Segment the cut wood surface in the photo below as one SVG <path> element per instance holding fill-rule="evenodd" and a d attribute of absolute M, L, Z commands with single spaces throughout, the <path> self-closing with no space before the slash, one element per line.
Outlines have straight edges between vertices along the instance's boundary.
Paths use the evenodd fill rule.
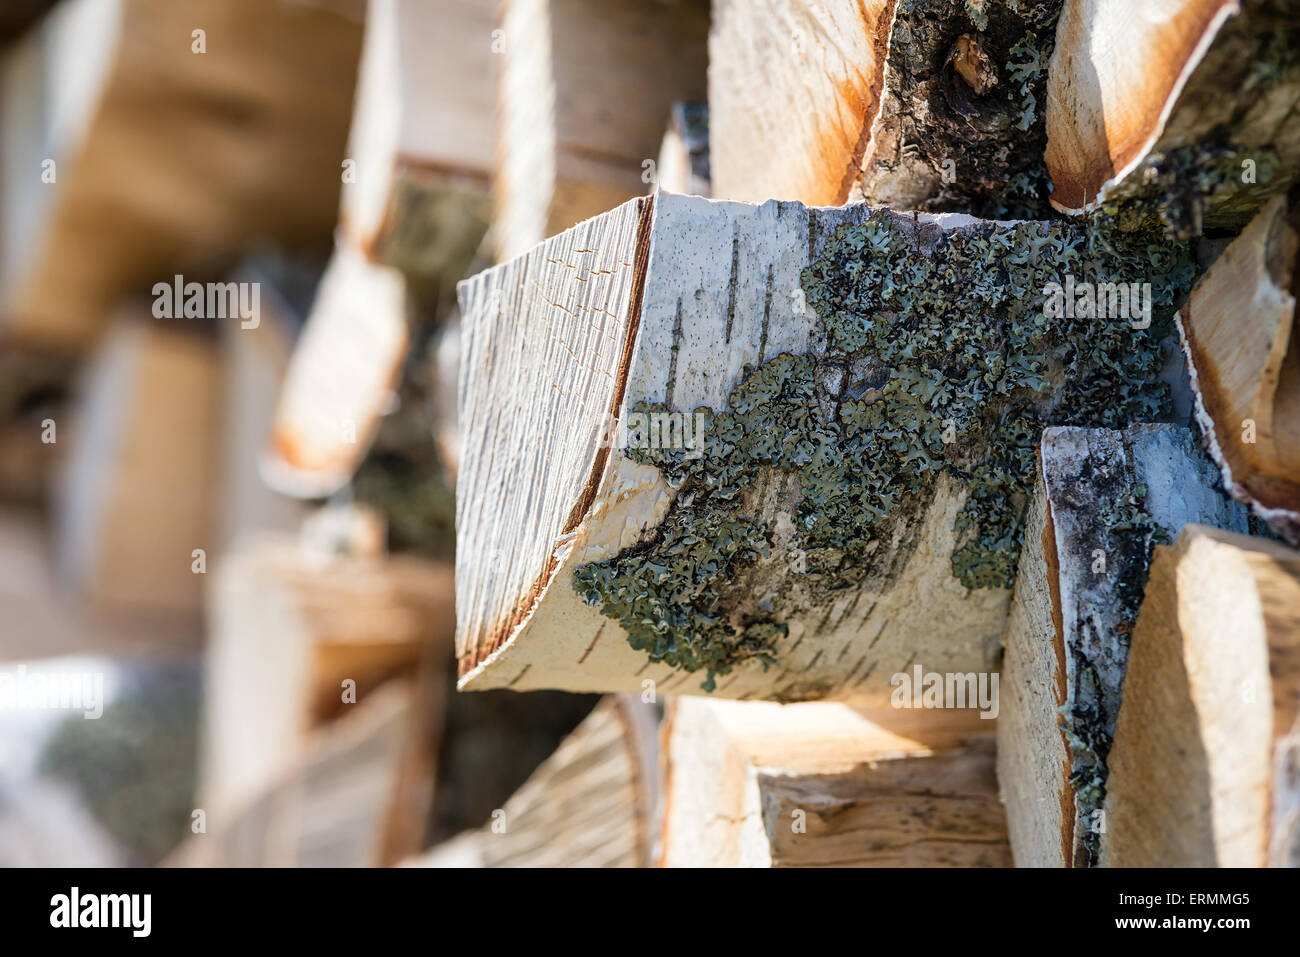
<path fill-rule="evenodd" d="M 102 327 L 111 303 L 128 290 L 144 291 L 177 273 L 224 272 L 255 242 L 278 241 L 289 246 L 319 244 L 333 228 L 361 31 L 359 24 L 337 13 L 300 4 L 267 4 L 259 0 L 125 0 L 110 4 L 95 0 L 63 10 L 24 42 L 43 46 L 25 75 L 29 84 L 46 74 L 57 78 L 49 92 L 53 115 L 33 114 L 21 137 L 4 139 L 6 151 L 39 144 L 38 150 L 5 169 L 5 207 L 14 193 L 29 212 L 6 251 L 23 253 L 3 273 L 4 331 L 25 341 L 83 349 Z M 56 182 L 43 182 L 42 160 L 56 160 Z M 196 29 L 202 29 L 206 52 L 194 52 Z"/>
<path fill-rule="evenodd" d="M 860 712 L 840 703 L 773 704 L 683 697 L 673 700 L 664 734 L 667 766 L 662 867 L 719 866 L 1010 866 L 1004 814 L 997 797 L 991 732 L 987 723 L 965 711 L 920 714 L 902 711 Z"/>
<path fill-rule="evenodd" d="M 202 807 L 225 811 L 249 801 L 299 756 L 308 730 L 349 706 L 342 703 L 344 679 L 355 681 L 358 700 L 390 675 L 411 673 L 431 646 L 444 654 L 450 640 L 452 591 L 451 568 L 408 557 L 322 555 L 304 549 L 298 541 L 277 536 L 243 543 L 215 568 L 210 607 L 206 670 L 208 692 L 200 778 Z"/>
<path fill-rule="evenodd" d="M 990 262 L 967 280 L 982 285 L 1014 271 L 1015 242 L 1058 242 L 1057 226 L 992 224 L 958 216 L 905 216 L 860 205 L 811 209 L 792 202 L 750 206 L 661 193 L 616 208 L 460 285 L 463 318 L 460 412 L 463 454 L 458 480 L 458 653 L 463 687 L 637 692 L 646 679 L 673 693 L 715 687 L 724 697 L 887 699 L 890 676 L 918 664 L 940 671 L 989 671 L 997 655 L 1009 602 L 1023 493 L 987 507 L 970 501 L 971 471 L 1003 422 L 951 398 L 952 420 L 906 406 L 929 387 L 965 393 L 971 372 L 915 371 L 901 352 L 883 371 L 872 349 L 908 351 L 900 338 L 871 341 L 870 308 L 834 298 L 860 275 L 878 275 L 901 313 L 928 310 L 924 278 L 907 295 L 888 278 L 900 270 L 947 270 L 951 250 L 967 248 Z M 1132 384 L 1099 385 L 1137 355 L 1160 356 L 1127 322 L 1078 332 L 1090 346 L 1113 343 L 1094 371 L 1059 372 L 1082 352 L 1068 342 L 1046 370 L 1036 357 L 1049 347 L 1011 348 L 1009 363 L 1035 371 L 1030 407 L 1047 410 L 1082 379 L 1099 416 L 1120 415 Z M 837 510 L 835 443 L 848 453 L 887 434 L 898 440 L 863 460 L 861 476 L 883 474 L 894 490 L 863 512 Z M 878 422 L 854 439 L 825 417 L 833 410 L 899 416 L 894 428 Z M 963 333 L 947 322 L 933 361 L 967 363 Z M 1026 421 L 1015 454 L 1029 486 L 1034 426 Z M 1032 288 L 1007 293 L 1046 336 Z M 1007 530 L 972 536 L 971 525 L 995 508 Z M 913 487 L 905 477 L 917 461 L 928 463 Z M 1152 405 L 1142 398 L 1133 414 L 1148 416 Z"/>
<path fill-rule="evenodd" d="M 483 829 L 479 846 L 484 867 L 645 867 L 650 863 L 658 803 L 657 713 L 633 695 L 605 698 L 505 804 L 502 815 Z"/>
<path fill-rule="evenodd" d="M 1295 267 L 1300 250 L 1300 238 L 1288 219 L 1285 199 L 1271 201 L 1201 278 L 1178 319 L 1196 401 L 1196 416 L 1210 453 L 1222 471 L 1224 484 L 1239 500 L 1250 503 L 1254 511 L 1292 544 L 1300 543 L 1300 330 L 1296 326 Z"/>
<path fill-rule="evenodd" d="M 1110 763 L 1105 829 L 1100 838 L 1102 866 L 1223 867 L 1300 866 L 1300 777 L 1297 773 L 1297 744 L 1300 740 L 1300 554 L 1277 543 L 1193 525 L 1185 528 L 1173 546 L 1157 547 L 1135 633 Z"/>
<path fill-rule="evenodd" d="M 508 0 L 504 8 L 500 40 L 503 45 L 493 235 L 499 261 L 514 258 L 548 237 L 646 191 L 653 178 L 647 168 L 658 156 L 666 116 L 675 101 L 705 99 L 709 5 L 707 0 L 686 0 L 671 4 L 645 0 Z"/>
<path fill-rule="evenodd" d="M 1203 227 L 1240 229 L 1267 197 L 1284 192 L 1296 176 L 1300 128 L 1290 120 L 1300 102 L 1300 70 L 1290 53 L 1300 36 L 1296 5 L 1288 0 L 1173 0 L 1158 4 L 1133 4 L 1094 0 L 1065 0 L 1048 78 L 1046 163 L 1053 183 L 1052 205 L 1072 214 L 1125 200 L 1157 199 L 1161 216 L 1182 233 L 1199 233 Z M 1254 164 L 1250 178 L 1244 178 L 1246 159 Z"/>
<path fill-rule="evenodd" d="M 900 4 L 892 0 L 721 0 L 715 2 L 710 37 L 709 96 L 714 194 L 719 198 L 758 202 L 773 198 L 834 206 L 856 198 L 898 209 L 944 209 L 991 216 L 1040 214 L 1046 210 L 1046 191 L 1035 154 L 1043 142 L 1043 98 L 1056 4 L 1021 5 L 929 0 Z"/>
<path fill-rule="evenodd" d="M 111 612 L 144 612 L 170 616 L 187 631 L 198 631 L 204 577 L 192 570 L 195 549 L 211 550 L 218 475 L 220 403 L 219 349 L 213 339 L 145 317 L 134 309 L 124 311 L 85 369 L 80 393 L 63 422 L 56 422 L 58 443 L 65 450 L 53 497 L 55 544 L 59 577 L 70 592 Z"/>
<path fill-rule="evenodd" d="M 1190 521 L 1246 530 L 1245 510 L 1215 489 L 1215 470 L 1194 448 L 1190 431 L 1176 426 L 1140 425 L 1121 431 L 1073 428 L 1045 430 L 1042 443 L 1041 465 L 1027 523 L 1006 643 L 998 733 L 998 774 L 1017 866 L 1087 866 L 1094 862 L 1106 788 L 1106 754 L 1115 728 L 1131 632 L 1152 542 L 1175 534 Z"/>

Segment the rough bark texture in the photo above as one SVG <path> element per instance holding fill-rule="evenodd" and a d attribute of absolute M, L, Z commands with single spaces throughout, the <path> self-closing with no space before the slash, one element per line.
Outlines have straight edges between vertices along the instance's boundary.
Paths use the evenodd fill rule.
<path fill-rule="evenodd" d="M 1215 470 L 1194 449 L 1190 432 L 1179 427 L 1138 425 L 1125 430 L 1049 429 L 1043 435 L 1040 475 L 1018 576 L 1004 664 L 1004 702 L 999 721 L 999 776 L 1017 862 L 1019 866 L 1090 866 L 1095 862 L 1106 792 L 1107 760 L 1123 687 L 1130 635 L 1138 611 L 1152 543 L 1170 540 L 1186 522 L 1201 522 L 1246 531 L 1245 511 L 1215 490 Z"/>
<path fill-rule="evenodd" d="M 763 696 L 784 700 L 887 695 L 891 675 L 917 664 L 942 670 L 987 671 L 1003 630 L 1039 428 L 1050 423 L 1117 425 L 1165 414 L 1165 388 L 1155 383 L 1171 301 L 1190 276 L 1190 264 L 1178 247 L 1095 236 L 1065 224 L 993 224 L 962 217 L 910 217 L 857 205 L 828 210 L 776 202 L 754 207 L 664 194 L 591 221 L 460 287 L 465 318 L 461 410 L 466 451 L 460 475 L 458 647 L 464 686 L 633 691 L 647 678 L 670 690 L 701 687 L 732 697 Z M 1040 296 L 1060 254 L 1079 277 L 1148 276 L 1154 284 L 1153 322 L 1143 329 L 1118 320 L 1051 320 Z"/>
<path fill-rule="evenodd" d="M 710 43 L 710 96 L 716 196 L 755 202 L 771 198 L 834 205 L 856 198 L 898 209 L 952 210 L 993 218 L 1035 217 L 1047 212 L 1046 174 L 1042 161 L 1046 72 L 1060 3 L 1055 0 L 1021 4 L 943 0 L 802 3 L 797 0 L 716 3 Z"/>

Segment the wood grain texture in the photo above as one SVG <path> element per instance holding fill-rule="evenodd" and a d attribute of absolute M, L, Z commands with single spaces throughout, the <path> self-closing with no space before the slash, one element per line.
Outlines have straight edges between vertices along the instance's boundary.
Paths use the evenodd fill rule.
<path fill-rule="evenodd" d="M 1208 449 L 1223 473 L 1224 486 L 1294 544 L 1300 541 L 1300 335 L 1296 328 L 1295 265 L 1300 249 L 1300 237 L 1288 220 L 1285 199 L 1272 200 L 1199 280 L 1177 321 L 1196 399 L 1196 414 Z"/>
<path fill-rule="evenodd" d="M 1106 866 L 1300 866 L 1300 832 L 1297 828 L 1294 759 L 1300 701 L 1300 553 L 1272 542 L 1193 525 L 1186 527 L 1174 545 L 1157 548 L 1136 631 L 1110 765 L 1105 833 L 1101 840 L 1101 863 Z"/>
<path fill-rule="evenodd" d="M 681 697 L 672 702 L 665 734 L 667 759 L 663 867 L 902 866 L 940 863 L 989 866 L 1010 864 L 1005 821 L 996 793 L 989 724 L 968 712 L 867 711 L 825 702 L 786 705 Z"/>
<path fill-rule="evenodd" d="M 499 262 L 518 256 L 544 239 L 647 191 L 646 163 L 657 158 L 665 122 L 674 101 L 705 99 L 709 4 L 704 0 L 664 4 L 648 0 L 509 0 L 504 7 L 501 27 L 504 40 L 498 121 L 498 164 L 495 177 L 494 239 Z"/>
<path fill-rule="evenodd" d="M 479 847 L 484 867 L 642 867 L 648 865 L 655 824 L 650 815 L 657 803 L 657 757 L 642 750 L 655 740 L 653 709 L 633 696 L 606 697 L 504 805 L 500 828 L 495 821 L 482 830 Z"/>
<path fill-rule="evenodd" d="M 585 604 L 572 584 L 575 569 L 612 556 L 653 534 L 672 504 L 674 492 L 657 469 L 631 460 L 622 448 L 601 448 L 600 431 L 639 403 L 665 403 L 675 411 L 726 407 L 728 395 L 749 369 L 778 354 L 819 354 L 826 349 L 824 334 L 812 311 L 800 306 L 801 274 L 840 225 L 863 222 L 871 211 L 863 204 L 831 209 L 772 202 L 758 207 L 659 193 L 646 209 L 640 240 L 635 226 L 640 200 L 592 220 L 462 284 L 461 420 L 463 449 L 458 502 L 458 648 L 463 689 L 501 687 L 634 692 L 648 679 L 667 692 L 693 690 L 703 677 L 652 664 L 628 646 L 622 626 Z M 937 478 L 927 509 L 872 560 L 875 573 L 862 587 L 820 596 L 801 586 L 786 557 L 773 558 L 774 581 L 763 586 L 789 613 L 790 634 L 775 669 L 751 659 L 721 681 L 717 693 L 726 697 L 888 699 L 890 675 L 918 662 L 941 671 L 991 671 L 1010 604 L 1007 589 L 966 589 L 952 573 L 955 517 L 966 496 L 965 480 L 945 472 Z M 961 229 L 974 222 L 967 217 L 922 217 L 914 222 L 923 230 Z M 755 513 L 778 523 L 782 507 L 776 500 Z M 644 289 L 633 295 L 634 273 L 644 269 Z"/>
<path fill-rule="evenodd" d="M 723 0 L 715 4 L 709 43 L 709 93 L 715 193 L 716 197 L 758 203 L 768 199 L 797 200 L 810 205 L 837 205 L 846 201 L 861 172 L 884 94 L 887 57 L 896 4 L 893 0 L 837 0 L 812 4 L 789 0 Z"/>
<path fill-rule="evenodd" d="M 1266 187 L 1243 190 L 1239 197 L 1224 200 L 1213 214 L 1222 221 L 1214 225 L 1242 227 L 1263 200 L 1286 189 L 1297 171 L 1293 155 L 1297 134 L 1289 119 L 1300 100 L 1300 80 L 1290 66 L 1262 67 L 1277 43 L 1294 45 L 1295 7 L 1285 0 L 1180 0 L 1142 5 L 1096 0 L 1066 0 L 1060 19 L 1048 80 L 1046 164 L 1053 183 L 1052 206 L 1076 215 L 1117 197 L 1140 194 L 1145 186 L 1131 175 L 1150 158 L 1184 147 L 1230 146 L 1251 157 L 1258 150 L 1274 150 L 1282 161 Z"/>
<path fill-rule="evenodd" d="M 1215 471 L 1195 450 L 1188 430 L 1155 424 L 1118 431 L 1055 427 L 1044 431 L 1035 501 L 1031 508 L 1007 638 L 1003 677 L 1004 699 L 999 721 L 999 778 L 1018 866 L 1079 866 L 1092 858 L 1084 838 L 1098 826 L 1098 801 L 1079 795 L 1080 781 L 1105 780 L 1105 746 L 1113 732 L 1125 675 L 1132 612 L 1123 595 L 1146 575 L 1148 549 L 1157 528 L 1172 536 L 1187 523 L 1198 522 L 1246 530 L 1245 511 L 1215 490 Z M 1117 515 L 1135 506 L 1149 516 L 1150 528 L 1131 529 Z M 1095 755 L 1079 742 L 1102 741 Z"/>

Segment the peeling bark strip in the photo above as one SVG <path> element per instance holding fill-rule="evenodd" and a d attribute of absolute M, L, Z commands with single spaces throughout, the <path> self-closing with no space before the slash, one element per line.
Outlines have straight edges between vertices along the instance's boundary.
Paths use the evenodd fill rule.
<path fill-rule="evenodd" d="M 1106 828 L 1101 838 L 1100 861 L 1103 866 L 1231 867 L 1300 866 L 1300 777 L 1296 766 L 1300 727 L 1300 554 L 1280 544 L 1189 524 L 1172 547 L 1157 547 L 1136 631 L 1110 760 Z"/>
<path fill-rule="evenodd" d="M 1052 205 L 1073 215 L 1105 205 L 1161 218 L 1174 234 L 1188 237 L 1207 229 L 1240 229 L 1268 198 L 1286 191 L 1300 169 L 1300 124 L 1291 121 L 1300 103 L 1300 5 L 1293 0 L 1176 0 L 1158 6 L 1093 0 L 1066 0 L 1058 26 L 1047 89 L 1047 165 L 1053 185 Z"/>
<path fill-rule="evenodd" d="M 996 795 L 992 733 L 958 712 L 941 724 L 908 720 L 909 712 L 865 712 L 837 703 L 775 704 L 678 697 L 670 707 L 667 727 L 663 867 L 1010 866 L 1005 817 Z"/>
<path fill-rule="evenodd" d="M 1129 645 L 1153 542 L 1168 541 L 1189 521 L 1247 530 L 1244 510 L 1215 490 L 1216 471 L 1195 451 L 1189 430 L 1167 425 L 1137 425 L 1122 431 L 1056 427 L 1043 433 L 1041 461 L 1007 634 L 998 735 L 998 772 L 1017 866 L 1091 866 L 1095 861 L 1102 811 L 1107 808 L 1107 760 L 1123 685 Z"/>
<path fill-rule="evenodd" d="M 772 198 L 835 206 L 854 198 L 899 209 L 958 210 L 992 218 L 1033 217 L 1047 213 L 1047 178 L 1041 159 L 1046 76 L 1060 0 L 1016 4 L 959 0 L 820 0 L 721 0 L 715 3 L 710 39 L 709 97 L 715 196 L 754 202 Z"/>
<path fill-rule="evenodd" d="M 1300 329 L 1296 323 L 1296 268 L 1300 239 L 1282 197 L 1271 201 L 1200 279 L 1178 321 L 1196 400 L 1196 413 L 1207 447 L 1221 470 L 1225 487 L 1293 544 L 1300 544 Z"/>
<path fill-rule="evenodd" d="M 858 205 L 830 210 L 778 202 L 755 207 L 660 193 L 598 217 L 460 286 L 466 328 L 460 416 L 467 434 L 458 501 L 458 642 L 463 688 L 497 687 L 521 674 L 516 687 L 632 691 L 688 673 L 727 697 L 888 697 L 892 675 L 915 663 L 938 671 L 991 671 L 1005 619 L 1039 430 L 1047 423 L 1120 425 L 1162 415 L 1165 389 L 1154 383 L 1172 304 L 1190 279 L 1190 265 L 1179 247 L 1128 235 L 1093 236 L 1070 224 L 992 224 L 961 217 L 907 217 Z M 1084 282 L 1126 277 L 1153 281 L 1154 323 L 1142 329 L 1125 320 L 1045 317 L 1042 291 L 1060 261 Z M 706 421 L 703 446 L 653 441 L 677 417 L 699 415 Z M 651 423 L 651 434 L 609 449 L 610 434 L 637 435 L 637 421 Z M 619 629 L 592 647 L 597 629 L 613 622 Z M 807 237 L 820 237 L 810 263 Z"/>
<path fill-rule="evenodd" d="M 501 79 L 493 236 L 499 262 L 521 255 L 542 240 L 644 192 L 658 180 L 653 161 L 659 156 L 666 118 L 676 101 L 704 101 L 706 93 L 708 0 L 679 0 L 668 4 L 654 0 L 506 0 L 501 21 Z"/>

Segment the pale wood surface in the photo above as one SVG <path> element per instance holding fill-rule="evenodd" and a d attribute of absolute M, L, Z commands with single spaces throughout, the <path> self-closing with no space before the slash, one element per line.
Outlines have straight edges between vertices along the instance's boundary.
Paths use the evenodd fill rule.
<path fill-rule="evenodd" d="M 1188 525 L 1174 545 L 1157 549 L 1136 631 L 1110 765 L 1105 832 L 1101 844 L 1101 864 L 1108 866 L 1300 866 L 1293 759 L 1300 705 L 1300 554 L 1274 542 Z"/>
<path fill-rule="evenodd" d="M 658 156 L 665 120 L 674 101 L 705 99 L 709 4 L 703 0 L 687 0 L 669 5 L 646 0 L 510 0 L 505 4 L 501 26 L 504 41 L 498 121 L 498 165 L 495 178 L 494 240 L 499 261 L 514 258 L 542 240 L 648 190 L 645 165 Z"/>
<path fill-rule="evenodd" d="M 1224 486 L 1294 544 L 1300 541 L 1300 345 L 1295 322 L 1294 269 L 1300 238 L 1287 220 L 1286 200 L 1278 198 L 1270 202 L 1203 275 L 1177 319 L 1196 399 L 1196 414 L 1210 452 L 1223 473 Z"/>
<path fill-rule="evenodd" d="M 680 697 L 671 703 L 665 732 L 666 785 L 662 866 L 800 866 L 815 861 L 860 866 L 893 866 L 941 860 L 989 865 L 1010 863 L 1004 823 L 993 776 L 990 723 L 969 711 L 858 710 L 841 703 L 819 702 L 786 705 Z M 797 810 L 805 811 L 806 832 L 790 831 Z"/>
<path fill-rule="evenodd" d="M 1244 510 L 1215 490 L 1215 469 L 1195 451 L 1189 431 L 1169 425 L 1141 425 L 1121 431 L 1056 427 L 1044 431 L 1036 492 L 1025 534 L 1003 665 L 1003 705 L 999 720 L 999 778 L 1018 866 L 1075 866 L 1085 832 L 1097 823 L 1078 803 L 1070 774 L 1094 768 L 1087 757 L 1076 754 L 1065 734 L 1085 732 L 1062 707 L 1077 701 L 1086 705 L 1104 734 L 1113 734 L 1128 653 L 1129 621 L 1121 593 L 1145 573 L 1150 536 L 1157 526 L 1173 536 L 1189 521 L 1246 529 Z M 1132 542 L 1108 523 L 1107 514 L 1133 506 L 1143 510 L 1155 525 Z"/>

